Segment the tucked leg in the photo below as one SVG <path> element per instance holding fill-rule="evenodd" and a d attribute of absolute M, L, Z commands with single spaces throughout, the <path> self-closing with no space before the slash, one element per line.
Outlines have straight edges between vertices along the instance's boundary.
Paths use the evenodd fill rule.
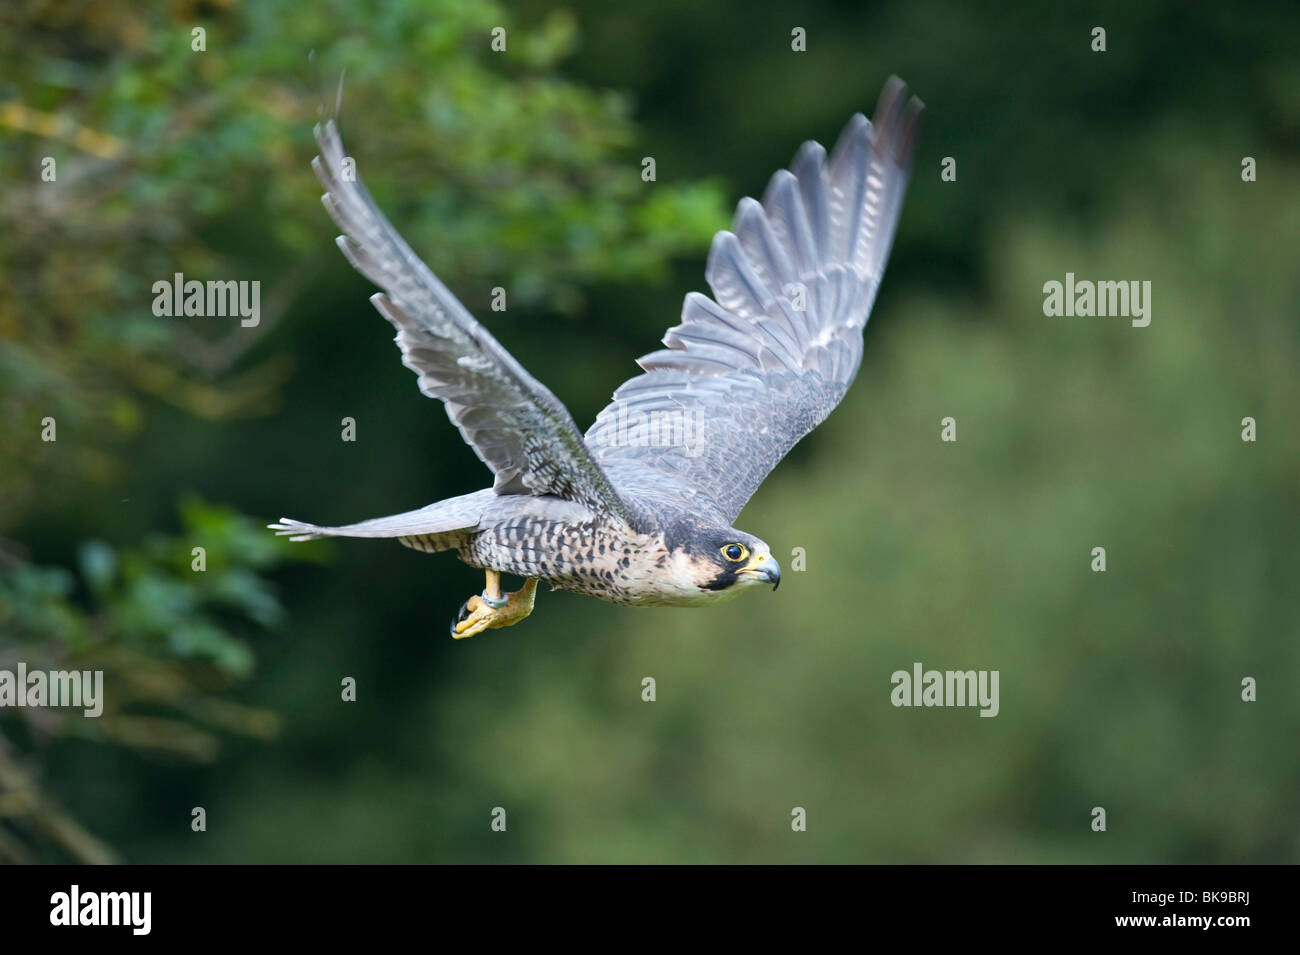
<path fill-rule="evenodd" d="M 451 636 L 456 639 L 464 639 L 488 629 L 495 629 L 514 625 L 528 616 L 533 610 L 537 579 L 527 579 L 521 590 L 503 595 L 500 585 L 500 574 L 487 569 L 484 594 L 470 597 L 462 606 L 451 626 Z"/>

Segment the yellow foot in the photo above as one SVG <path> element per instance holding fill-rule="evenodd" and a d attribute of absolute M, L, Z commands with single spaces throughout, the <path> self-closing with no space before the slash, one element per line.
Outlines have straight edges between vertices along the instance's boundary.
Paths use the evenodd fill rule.
<path fill-rule="evenodd" d="M 485 593 L 488 599 L 478 595 L 470 597 L 462 606 L 450 629 L 451 636 L 456 639 L 468 638 L 488 629 L 496 629 L 511 626 L 526 618 L 533 611 L 537 579 L 528 579 L 520 590 L 504 595 L 504 603 L 498 607 L 491 606 L 498 601 L 491 598 L 493 593 L 500 594 L 490 574 L 488 588 Z"/>

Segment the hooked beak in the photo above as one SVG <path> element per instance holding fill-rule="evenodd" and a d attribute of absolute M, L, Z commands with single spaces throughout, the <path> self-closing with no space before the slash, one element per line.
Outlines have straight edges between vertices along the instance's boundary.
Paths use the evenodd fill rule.
<path fill-rule="evenodd" d="M 774 592 L 779 586 L 781 577 L 781 569 L 775 558 L 769 555 L 759 555 L 746 571 L 761 577 L 772 584 Z"/>

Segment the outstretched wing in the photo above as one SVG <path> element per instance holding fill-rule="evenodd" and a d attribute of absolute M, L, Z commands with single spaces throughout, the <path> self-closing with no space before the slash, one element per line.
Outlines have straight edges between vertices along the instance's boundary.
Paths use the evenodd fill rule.
<path fill-rule="evenodd" d="M 882 91 L 873 126 L 859 113 L 850 120 L 828 160 L 820 144 L 805 142 L 789 169 L 774 174 L 761 204 L 747 197 L 739 203 L 732 230 L 716 234 L 705 273 L 715 299 L 694 292 L 686 295 L 681 322 L 662 339 L 667 347 L 637 360 L 644 373 L 621 385 L 585 437 L 589 448 L 626 500 L 677 508 L 731 522 L 781 458 L 838 404 L 855 377 L 862 355 L 862 336 L 890 250 L 908 178 L 922 104 L 894 77 Z"/>
<path fill-rule="evenodd" d="M 495 475 L 494 490 L 500 494 L 554 495 L 628 521 L 625 505 L 589 452 L 566 407 L 544 386 L 530 375 L 475 319 L 414 253 L 379 210 L 358 177 L 344 174 L 345 151 L 335 123 L 331 119 L 314 130 L 321 154 L 311 163 L 326 191 L 321 200 L 344 234 L 336 241 L 354 268 L 385 290 L 370 297 L 378 311 L 395 326 L 404 364 L 417 373 L 421 392 L 444 402 L 448 414 L 466 441 Z"/>

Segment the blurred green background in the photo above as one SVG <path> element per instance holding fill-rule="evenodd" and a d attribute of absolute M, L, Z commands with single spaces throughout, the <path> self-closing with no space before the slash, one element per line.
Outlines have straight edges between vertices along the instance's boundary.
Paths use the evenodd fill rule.
<path fill-rule="evenodd" d="M 259 2 L 59 3 L 13 0 L 0 16 L 0 664 L 106 670 L 107 713 L 96 721 L 58 711 L 0 710 L 0 860 L 170 862 L 1295 862 L 1300 856 L 1300 656 L 1296 642 L 1300 369 L 1300 7 L 1094 4 L 1071 11 L 1017 1 L 980 14 L 960 3 L 715 3 Z M 912 183 L 856 385 L 831 419 L 792 453 L 737 522 L 770 543 L 787 568 L 785 586 L 709 610 L 628 610 L 563 593 L 543 594 L 525 625 L 454 643 L 446 623 L 483 578 L 455 560 L 369 540 L 290 546 L 260 527 L 282 515 L 343 524 L 483 487 L 489 476 L 399 360 L 390 331 L 339 254 L 310 169 L 312 123 L 345 69 L 342 129 L 372 192 L 419 253 L 585 427 L 699 288 L 711 233 L 810 137 L 828 144 L 895 72 L 929 105 Z M 890 674 L 912 666 L 1001 671 L 1001 713 L 891 707 Z M 262 323 L 154 317 L 151 285 L 172 276 L 262 281 Z M 1042 316 L 1042 285 L 1065 276 L 1153 282 L 1153 322 Z M 957 443 L 938 440 L 942 417 L 957 419 Z M 641 157 L 656 157 L 658 181 L 641 182 Z M 1092 807 L 1106 807 L 1108 832 L 1090 831 Z M 1107 548 L 1107 573 L 1090 572 L 1093 547 Z M 807 53 L 790 51 L 791 28 L 807 29 Z M 1241 702 L 1242 678 L 1258 679 L 1258 702 Z M 510 295 L 504 314 L 487 308 L 496 285 Z M 1107 29 L 1107 52 L 1091 52 L 1092 27 Z M 808 810 L 807 832 L 790 831 L 794 806 Z M 957 181 L 940 181 L 942 157 L 957 159 Z M 1255 157 L 1259 181 L 1242 182 L 1242 157 Z M 489 49 L 494 26 L 507 28 L 505 54 Z M 1258 421 L 1258 442 L 1240 440 L 1244 416 Z M 508 810 L 507 832 L 489 830 L 495 806 Z M 357 442 L 340 441 L 342 418 L 356 418 Z M 207 809 L 207 832 L 190 830 L 194 806 Z M 788 571 L 794 547 L 806 549 L 806 572 Z M 207 572 L 190 569 L 194 546 L 207 549 Z M 641 701 L 643 677 L 657 680 L 657 701 Z M 343 678 L 357 680 L 357 702 L 341 701 Z"/>

